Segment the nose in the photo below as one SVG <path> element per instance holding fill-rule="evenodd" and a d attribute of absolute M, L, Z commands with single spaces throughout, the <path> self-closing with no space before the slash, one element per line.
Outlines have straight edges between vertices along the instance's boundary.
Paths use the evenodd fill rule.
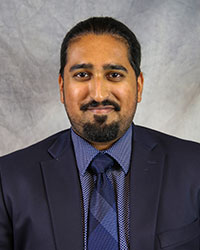
<path fill-rule="evenodd" d="M 95 76 L 90 83 L 89 89 L 90 93 L 90 97 L 97 102 L 102 102 L 104 100 L 108 99 L 109 95 L 110 95 L 109 86 L 105 79 L 104 78 L 100 76 Z"/>

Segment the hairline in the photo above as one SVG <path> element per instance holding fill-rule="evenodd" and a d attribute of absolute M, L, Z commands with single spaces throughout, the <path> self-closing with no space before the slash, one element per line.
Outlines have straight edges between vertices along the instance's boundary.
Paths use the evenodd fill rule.
<path fill-rule="evenodd" d="M 80 34 L 76 35 L 70 39 L 69 38 L 67 49 L 66 47 L 66 52 L 65 65 L 63 69 L 63 74 L 61 74 L 61 76 L 64 80 L 64 69 L 67 64 L 68 49 L 69 49 L 72 44 L 78 42 L 83 36 L 87 36 L 88 35 L 93 34 L 97 36 L 104 35 L 108 35 L 123 43 L 124 43 L 127 48 L 127 54 L 129 62 L 131 66 L 132 67 L 135 74 L 137 80 L 138 77 L 134 68 L 132 64 L 133 62 L 134 64 L 133 60 L 130 59 L 132 58 L 131 55 L 130 46 L 127 40 L 122 36 L 118 34 L 106 31 L 104 32 L 99 32 L 89 31 L 85 31 L 87 32 L 78 33 Z"/>

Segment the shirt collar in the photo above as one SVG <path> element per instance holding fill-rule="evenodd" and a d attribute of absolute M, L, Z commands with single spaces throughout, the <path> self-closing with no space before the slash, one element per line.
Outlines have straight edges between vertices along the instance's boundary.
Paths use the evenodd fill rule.
<path fill-rule="evenodd" d="M 126 175 L 129 169 L 130 161 L 132 146 L 132 126 L 134 125 L 131 125 L 123 136 L 108 149 L 103 151 L 100 151 L 95 148 L 89 143 L 84 139 L 75 133 L 71 127 L 72 142 L 73 140 L 73 142 L 76 158 L 79 171 L 81 175 L 84 175 L 90 163 L 97 154 L 101 152 L 102 153 L 106 153 L 113 157 L 118 163 L 122 168 Z"/>

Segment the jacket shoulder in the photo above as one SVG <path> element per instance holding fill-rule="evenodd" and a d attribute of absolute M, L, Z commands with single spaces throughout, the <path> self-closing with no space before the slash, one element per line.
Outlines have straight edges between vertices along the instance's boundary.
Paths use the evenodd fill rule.
<path fill-rule="evenodd" d="M 136 128 L 136 132 L 142 140 L 146 140 L 144 139 L 145 137 L 147 141 L 149 139 L 161 145 L 164 151 L 170 155 L 177 155 L 177 157 L 181 155 L 182 157 L 183 158 L 187 156 L 194 156 L 200 158 L 200 143 L 189 140 L 182 139 L 165 133 L 148 128 L 141 126 L 135 126 Z"/>
<path fill-rule="evenodd" d="M 48 150 L 60 136 L 65 135 L 68 137 L 70 134 L 70 129 L 68 129 L 59 132 L 44 139 L 34 144 L 27 147 L 8 154 L 0 157 L 0 167 L 7 165 L 14 165 L 27 162 L 37 162 L 42 160 L 46 160 L 50 159 L 50 154 L 49 156 Z"/>
<path fill-rule="evenodd" d="M 162 149 L 165 154 L 166 155 L 169 162 L 173 161 L 174 164 L 182 164 L 189 167 L 193 166 L 195 168 L 200 169 L 200 144 L 197 142 L 192 141 L 183 139 L 170 135 L 166 134 L 162 132 L 140 126 L 135 126 L 135 131 L 137 135 L 136 135 L 138 142 L 141 138 L 143 145 L 145 141 L 145 143 L 150 145 L 149 141 L 150 143 L 151 141 L 151 145 L 157 145 L 161 146 Z M 153 146 L 150 147 L 153 148 Z"/>

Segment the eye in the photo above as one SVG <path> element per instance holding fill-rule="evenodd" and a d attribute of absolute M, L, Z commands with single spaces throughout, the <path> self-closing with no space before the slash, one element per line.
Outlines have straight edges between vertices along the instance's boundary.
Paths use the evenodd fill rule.
<path fill-rule="evenodd" d="M 77 72 L 79 73 L 75 73 L 73 77 L 74 78 L 80 81 L 82 81 L 89 80 L 91 76 L 88 72 Z"/>
<path fill-rule="evenodd" d="M 115 81 L 121 81 L 122 79 L 123 77 L 124 79 L 124 75 L 118 72 L 112 72 L 108 73 L 106 77 L 107 77 L 108 80 Z"/>

